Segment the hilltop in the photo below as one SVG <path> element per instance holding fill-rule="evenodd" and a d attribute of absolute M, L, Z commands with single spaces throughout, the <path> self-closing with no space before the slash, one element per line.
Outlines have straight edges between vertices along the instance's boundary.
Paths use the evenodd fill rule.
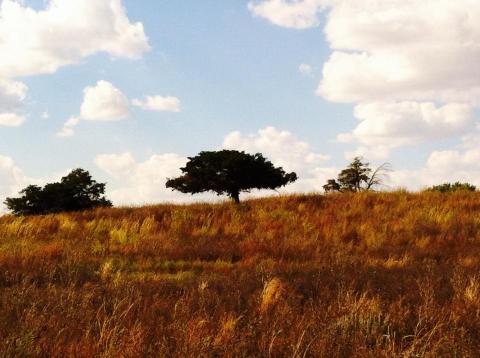
<path fill-rule="evenodd" d="M 49 356 L 53 357 L 136 356 L 318 357 L 475 356 L 480 349 L 480 193 L 459 192 L 450 194 L 394 192 L 320 195 L 302 195 L 250 200 L 239 205 L 231 204 L 160 205 L 137 208 L 107 208 L 77 213 L 30 217 L 3 216 L 0 220 L 0 356 Z"/>

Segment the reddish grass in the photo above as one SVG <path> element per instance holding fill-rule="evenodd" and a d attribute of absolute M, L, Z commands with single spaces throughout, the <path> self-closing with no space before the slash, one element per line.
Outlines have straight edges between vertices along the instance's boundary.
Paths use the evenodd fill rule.
<path fill-rule="evenodd" d="M 140 208 L 105 209 L 81 213 L 26 218 L 0 217 L 0 357 L 136 357 L 141 356 L 198 357 L 475 357 L 480 349 L 480 193 L 396 193 L 291 196 L 248 201 L 239 206 L 231 204 L 178 206 L 164 205 Z"/>

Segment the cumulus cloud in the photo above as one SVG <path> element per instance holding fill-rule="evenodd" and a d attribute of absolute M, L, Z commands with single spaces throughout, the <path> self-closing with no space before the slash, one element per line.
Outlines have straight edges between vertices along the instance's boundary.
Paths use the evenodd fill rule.
<path fill-rule="evenodd" d="M 0 116 L 0 126 L 16 127 L 21 125 L 25 121 L 24 117 L 14 113 L 1 113 Z"/>
<path fill-rule="evenodd" d="M 422 168 L 414 170 L 401 170 L 395 171 L 390 174 L 389 183 L 391 187 L 403 187 L 413 190 L 417 190 L 442 183 L 447 182 L 467 182 L 480 187 L 480 147 L 474 149 L 460 150 L 452 150 L 436 151 L 432 152 L 424 166 Z"/>
<path fill-rule="evenodd" d="M 79 124 L 80 120 L 93 121 L 117 121 L 127 118 L 130 114 L 129 101 L 122 91 L 109 82 L 101 79 L 96 85 L 86 87 L 83 92 L 84 96 L 80 111 L 80 115 L 72 117 L 65 123 L 63 127 L 56 135 L 60 137 L 68 137 L 74 135 L 74 127 Z M 181 103 L 178 98 L 169 96 L 165 97 L 159 96 L 147 96 L 145 100 L 136 99 L 132 100 L 132 104 L 144 110 L 155 111 L 181 112 Z"/>
<path fill-rule="evenodd" d="M 135 99 L 131 102 L 134 106 L 139 107 L 144 110 L 154 111 L 181 112 L 181 103 L 179 99 L 175 97 L 169 96 L 164 97 L 156 95 L 158 96 L 147 96 L 145 100 Z"/>
<path fill-rule="evenodd" d="M 261 16 L 280 26 L 300 28 L 318 26 L 321 11 L 327 12 L 324 34 L 333 52 L 323 67 L 323 75 L 317 90 L 317 94 L 332 102 L 356 104 L 355 114 L 361 122 L 350 134 L 339 137 L 358 143 L 357 152 L 368 152 L 374 145 L 387 156 L 390 148 L 467 133 L 471 128 L 473 111 L 480 107 L 480 51 L 480 3 L 472 0 L 435 0 L 415 1 L 393 0 L 389 1 L 377 0 L 362 1 L 350 0 L 308 1 L 266 0 L 248 5 L 254 15 Z M 301 14 L 307 14 L 308 21 L 299 21 L 303 18 Z"/>
<path fill-rule="evenodd" d="M 19 82 L 0 78 L 0 111 L 12 111 L 16 110 L 23 105 L 23 103 L 27 96 L 28 88 L 25 84 Z"/>
<path fill-rule="evenodd" d="M 110 82 L 102 80 L 97 82 L 96 86 L 89 86 L 84 89 L 84 98 L 81 107 L 81 118 L 85 120 L 100 121 L 114 121 L 124 119 L 130 114 L 128 98 L 117 88 Z"/>
<path fill-rule="evenodd" d="M 308 142 L 299 139 L 289 131 L 281 130 L 274 127 L 267 127 L 257 131 L 257 133 L 245 135 L 238 131 L 232 132 L 226 135 L 223 142 L 223 148 L 229 149 L 242 150 L 251 153 L 255 153 L 260 152 L 277 166 L 283 167 L 285 171 L 295 171 L 300 179 L 295 183 L 280 190 L 281 192 L 312 191 L 320 191 L 325 183 L 327 178 L 331 176 L 337 169 L 323 166 L 329 160 L 328 156 L 322 154 L 316 153 Z"/>
<path fill-rule="evenodd" d="M 360 102 L 383 99 L 404 101 L 409 100 L 435 101 L 440 99 L 446 102 L 465 102 L 479 104 L 480 79 L 480 68 L 476 65 L 480 59 L 480 51 L 477 45 L 480 37 L 480 3 L 470 0 L 435 0 L 415 1 L 393 0 L 389 1 L 377 0 L 362 1 L 350 0 L 266 0 L 248 5 L 254 15 L 263 16 L 279 26 L 289 27 L 298 20 L 300 14 L 309 14 L 304 27 L 319 26 L 320 11 L 329 9 L 325 29 L 326 38 L 333 51 L 324 67 L 323 78 L 317 93 L 335 102 Z M 283 20 L 279 22 L 280 13 Z"/>
<path fill-rule="evenodd" d="M 51 0 L 47 1 L 44 9 L 38 11 L 17 0 L 3 0 L 0 6 L 0 33 L 2 34 L 0 44 L 0 77 L 8 78 L 51 73 L 66 65 L 78 63 L 84 58 L 99 52 L 105 52 L 115 57 L 137 58 L 150 48 L 141 23 L 131 23 L 121 0 Z"/>
<path fill-rule="evenodd" d="M 299 171 L 309 166 L 315 166 L 329 160 L 328 156 L 316 153 L 312 150 L 311 145 L 307 142 L 300 140 L 289 131 L 281 130 L 274 127 L 265 127 L 254 134 L 244 135 L 240 131 L 235 131 L 227 134 L 223 141 L 223 148 L 229 149 L 242 150 L 251 153 L 261 152 L 276 165 L 281 166 L 288 171 Z"/>
<path fill-rule="evenodd" d="M 355 154 L 381 159 L 387 157 L 390 149 L 406 145 L 416 144 L 426 140 L 434 140 L 462 134 L 473 129 L 475 124 L 474 108 L 467 104 L 450 103 L 440 107 L 430 102 L 423 103 L 415 102 L 380 102 L 376 103 L 359 104 L 355 107 L 354 115 L 360 122 L 352 132 L 341 134 L 337 137 L 338 141 L 347 143 L 351 142 L 361 144 Z M 347 157 L 351 157 L 352 153 L 347 153 Z"/>
<path fill-rule="evenodd" d="M 466 102 L 478 105 L 480 69 L 474 65 L 480 58 L 480 51 L 477 45 L 480 35 L 480 27 L 477 22 L 480 17 L 480 4 L 470 0 L 454 1 L 443 0 L 409 1 L 396 0 L 387 2 L 377 0 L 366 3 L 357 1 L 337 1 L 331 8 L 325 30 L 327 40 L 334 51 L 324 68 L 324 77 L 319 87 L 319 94 L 330 100 L 344 102 L 357 102 L 383 99 L 392 100 L 410 100 L 456 102 Z"/>
<path fill-rule="evenodd" d="M 20 82 L 0 78 L 0 126 L 19 126 L 24 122 L 25 118 L 24 116 L 20 114 L 21 111 L 27 96 L 28 88 L 27 86 Z"/>
<path fill-rule="evenodd" d="M 399 1 L 394 4 L 380 1 L 369 2 L 367 6 L 356 1 L 344 1 L 332 7 L 325 30 L 327 39 L 334 51 L 324 67 L 322 80 L 317 93 L 330 101 L 358 103 L 354 114 L 361 122 L 348 136 L 359 145 L 356 153 L 382 153 L 386 156 L 391 148 L 460 135 L 469 132 L 475 123 L 474 109 L 480 105 L 480 69 L 472 64 L 480 62 L 480 51 L 477 44 L 480 39 L 480 4 L 469 1 L 454 2 L 441 0 L 416 2 L 410 1 Z"/>
<path fill-rule="evenodd" d="M 57 134 L 58 137 L 69 137 L 74 135 L 74 127 L 78 125 L 80 121 L 80 117 L 70 117 L 65 123 L 63 127 Z"/>
<path fill-rule="evenodd" d="M 39 10 L 30 7 L 20 0 L 2 0 L 0 4 L 0 80 L 0 113 L 3 118 L 1 125 L 20 125 L 25 118 L 20 113 L 25 104 L 28 89 L 26 85 L 10 79 L 21 77 L 53 73 L 63 66 L 79 63 L 85 58 L 99 52 L 105 52 L 114 57 L 137 58 L 150 49 L 142 24 L 130 22 L 121 0 L 46 0 L 43 9 Z"/>
<path fill-rule="evenodd" d="M 118 205 L 136 205 L 163 202 L 190 202 L 196 200 L 212 199 L 212 195 L 201 195 L 191 196 L 179 193 L 166 188 L 165 184 L 168 178 L 175 177 L 181 174 L 180 168 L 186 164 L 187 158 L 177 154 L 170 153 L 153 155 L 145 161 L 137 161 L 130 152 L 116 154 L 108 154 L 98 155 L 95 159 L 95 164 L 112 178 L 115 182 L 108 186 L 108 196 Z"/>
<path fill-rule="evenodd" d="M 257 1 L 252 1 L 248 3 L 249 10 L 256 16 L 264 18 L 277 25 L 288 28 L 303 29 L 316 26 L 319 24 L 319 20 L 318 16 L 321 10 L 327 2 L 326 0 L 304 0 L 300 1 L 296 0 L 268 0 L 259 2 Z"/>
<path fill-rule="evenodd" d="M 80 120 L 91 121 L 116 121 L 124 119 L 130 115 L 128 98 L 117 88 L 112 83 L 102 80 L 95 85 L 86 87 L 83 92 L 84 96 L 81 106 L 79 116 L 73 116 L 68 119 L 61 130 L 57 132 L 57 136 L 62 137 L 69 137 L 74 135 L 74 129 L 80 122 Z"/>

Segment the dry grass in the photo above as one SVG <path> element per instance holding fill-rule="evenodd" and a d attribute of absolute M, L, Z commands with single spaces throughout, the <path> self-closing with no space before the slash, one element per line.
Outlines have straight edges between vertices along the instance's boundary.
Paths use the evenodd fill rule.
<path fill-rule="evenodd" d="M 277 278 L 273 278 L 265 284 L 262 295 L 260 307 L 260 312 L 265 313 L 275 306 L 281 298 L 285 291 L 283 283 Z"/>
<path fill-rule="evenodd" d="M 89 212 L 29 218 L 0 217 L 0 357 L 308 357 L 476 357 L 480 348 L 480 193 L 396 193 L 292 196 L 254 200 L 238 206 L 230 204 L 178 206 L 164 205 L 140 208 L 106 209 Z"/>

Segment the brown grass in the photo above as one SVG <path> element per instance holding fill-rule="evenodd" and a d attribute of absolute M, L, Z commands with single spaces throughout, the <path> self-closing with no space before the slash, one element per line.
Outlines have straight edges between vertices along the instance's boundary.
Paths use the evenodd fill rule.
<path fill-rule="evenodd" d="M 140 208 L 105 209 L 90 212 L 26 218 L 0 217 L 0 357 L 392 357 L 477 357 L 480 349 L 480 193 L 397 193 L 293 196 L 252 200 L 236 206 L 229 203 L 213 205 L 201 204 L 186 206 L 164 205 Z"/>
<path fill-rule="evenodd" d="M 266 283 L 264 287 L 261 299 L 260 310 L 261 313 L 265 313 L 275 306 L 281 298 L 285 293 L 284 284 L 277 278 L 273 278 Z"/>

